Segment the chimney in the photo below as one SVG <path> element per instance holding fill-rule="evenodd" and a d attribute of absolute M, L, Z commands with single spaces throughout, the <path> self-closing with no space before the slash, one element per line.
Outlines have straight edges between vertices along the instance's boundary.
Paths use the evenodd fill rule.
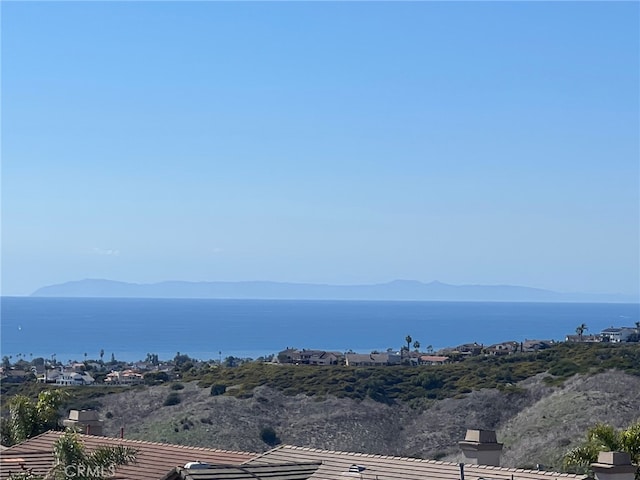
<path fill-rule="evenodd" d="M 88 434 L 102 436 L 103 434 L 103 422 L 99 420 L 98 413 L 93 410 L 70 410 L 68 419 L 63 420 L 63 426 L 73 428 L 81 432 L 85 432 Z"/>
<path fill-rule="evenodd" d="M 625 452 L 600 452 L 596 463 L 591 464 L 596 480 L 634 480 L 636 468 L 631 462 L 629 454 Z"/>
<path fill-rule="evenodd" d="M 497 443 L 495 431 L 487 430 L 477 430 L 469 429 L 466 433 L 465 439 L 459 443 L 463 453 L 468 463 L 479 465 L 500 466 L 500 457 L 503 446 L 501 443 Z"/>

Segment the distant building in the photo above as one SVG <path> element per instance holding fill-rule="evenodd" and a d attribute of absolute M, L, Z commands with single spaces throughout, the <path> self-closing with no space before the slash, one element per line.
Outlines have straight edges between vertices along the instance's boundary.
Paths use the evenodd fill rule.
<path fill-rule="evenodd" d="M 69 386 L 90 385 L 94 383 L 95 379 L 90 375 L 86 373 L 80 373 L 73 371 L 63 371 L 56 379 L 54 384 L 61 386 Z"/>
<path fill-rule="evenodd" d="M 125 370 L 123 371 L 113 371 L 106 375 L 104 382 L 105 384 L 114 385 L 137 385 L 143 383 L 144 379 L 142 375 L 132 370 Z"/>
<path fill-rule="evenodd" d="M 636 329 L 631 327 L 610 327 L 603 330 L 600 334 L 602 341 L 614 343 L 626 342 L 631 336 L 636 333 Z"/>
<path fill-rule="evenodd" d="M 347 366 L 375 366 L 398 365 L 402 363 L 402 358 L 400 354 L 392 353 L 375 353 L 367 354 L 347 353 L 345 356 L 345 362 Z"/>

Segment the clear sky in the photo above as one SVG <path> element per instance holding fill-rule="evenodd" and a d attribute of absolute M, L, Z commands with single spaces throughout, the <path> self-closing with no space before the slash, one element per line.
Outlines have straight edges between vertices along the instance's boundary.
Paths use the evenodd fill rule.
<path fill-rule="evenodd" d="M 2 294 L 25 295 L 43 285 L 86 278 L 103 278 L 133 282 L 265 280 L 343 284 L 376 283 L 396 279 L 435 280 L 456 284 L 515 284 L 572 292 L 635 293 L 640 289 L 639 2 L 261 2 L 2 2 Z"/>

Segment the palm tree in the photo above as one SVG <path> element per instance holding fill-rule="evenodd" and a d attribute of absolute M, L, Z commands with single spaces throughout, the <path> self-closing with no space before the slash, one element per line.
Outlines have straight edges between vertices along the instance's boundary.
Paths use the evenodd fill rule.
<path fill-rule="evenodd" d="M 411 336 L 409 335 L 408 334 L 405 338 L 405 340 L 407 343 L 407 350 L 410 350 L 411 343 L 413 340 Z"/>
<path fill-rule="evenodd" d="M 420 342 L 416 340 L 416 341 L 413 342 L 413 346 L 416 352 L 418 352 L 420 348 Z"/>
<path fill-rule="evenodd" d="M 582 342 L 583 339 L 583 335 L 584 331 L 588 330 L 588 328 L 586 324 L 582 323 L 581 325 L 576 328 L 576 332 L 579 337 L 580 342 Z"/>
<path fill-rule="evenodd" d="M 104 349 L 101 349 L 99 353 L 101 362 L 103 362 L 104 352 L 105 354 Z"/>
<path fill-rule="evenodd" d="M 136 462 L 136 450 L 122 445 L 112 446 L 100 446 L 91 452 L 87 452 L 77 432 L 68 428 L 54 444 L 55 466 L 47 473 L 47 478 L 58 480 L 65 480 L 71 477 L 80 480 L 101 480 L 113 477 L 117 466 Z"/>
<path fill-rule="evenodd" d="M 591 464 L 597 461 L 599 452 L 608 451 L 621 451 L 630 454 L 631 462 L 637 467 L 635 476 L 636 480 L 640 480 L 640 421 L 626 428 L 628 429 L 617 430 L 610 425 L 602 424 L 598 424 L 594 426 L 587 431 L 587 439 L 583 444 L 568 451 L 564 457 L 564 461 L 565 467 L 582 472 L 586 472 Z"/>

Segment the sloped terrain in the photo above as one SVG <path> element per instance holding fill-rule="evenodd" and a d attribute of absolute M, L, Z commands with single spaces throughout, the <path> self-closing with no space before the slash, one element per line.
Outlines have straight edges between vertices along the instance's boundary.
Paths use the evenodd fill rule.
<path fill-rule="evenodd" d="M 251 398 L 236 398 L 224 395 L 211 397 L 209 388 L 200 388 L 194 382 L 184 383 L 185 389 L 174 392 L 166 385 L 101 397 L 101 413 L 106 422 L 106 435 L 118 435 L 122 425 L 128 438 L 258 452 L 271 448 L 260 435 L 265 427 L 272 428 L 281 442 L 326 449 L 456 460 L 460 459 L 457 442 L 462 439 L 467 428 L 497 429 L 499 441 L 504 442 L 503 466 L 533 466 L 540 464 L 558 468 L 562 453 L 582 440 L 587 428 L 600 421 L 622 428 L 640 417 L 640 377 L 613 371 L 592 376 L 574 376 L 561 386 L 550 387 L 541 374 L 520 383 L 518 388 L 507 392 L 491 389 L 476 391 L 459 398 L 429 401 L 419 410 L 398 402 L 390 406 L 368 399 L 360 401 L 330 396 L 320 399 L 303 395 L 289 396 L 264 386 L 256 388 Z M 169 393 L 177 393 L 182 401 L 178 405 L 162 406 Z"/>

